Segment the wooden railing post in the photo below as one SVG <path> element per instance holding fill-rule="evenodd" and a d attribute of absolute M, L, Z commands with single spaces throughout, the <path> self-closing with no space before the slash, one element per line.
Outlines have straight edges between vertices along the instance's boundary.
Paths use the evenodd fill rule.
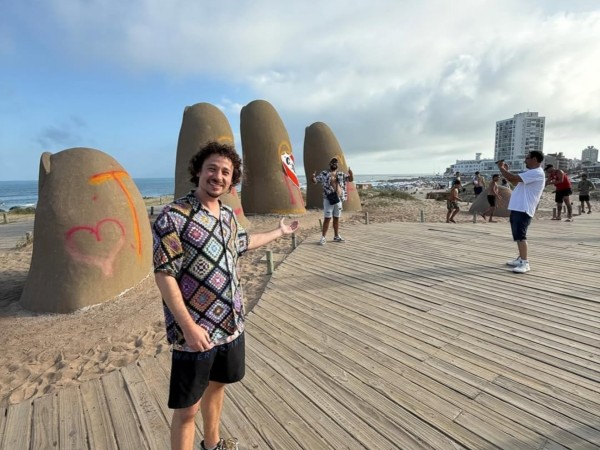
<path fill-rule="evenodd" d="M 267 252 L 266 250 L 267 264 L 267 274 L 272 274 L 274 269 L 273 268 L 273 258 L 272 251 L 268 250 Z"/>

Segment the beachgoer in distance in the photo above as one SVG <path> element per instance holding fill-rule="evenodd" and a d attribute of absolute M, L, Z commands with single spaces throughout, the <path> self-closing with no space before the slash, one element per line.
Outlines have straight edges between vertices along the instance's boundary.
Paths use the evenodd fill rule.
<path fill-rule="evenodd" d="M 557 212 L 557 216 L 551 220 L 561 220 L 561 215 L 564 203 L 567 209 L 567 221 L 572 221 L 572 205 L 570 200 L 570 196 L 572 193 L 572 184 L 567 174 L 559 169 L 555 169 L 553 165 L 547 164 L 544 170 L 548 173 L 548 178 L 545 185 L 552 184 L 555 188 L 555 199 Z"/>
<path fill-rule="evenodd" d="M 458 203 L 458 201 L 462 201 L 459 197 L 459 191 L 461 187 L 461 181 L 457 178 L 454 182 L 447 199 L 447 214 L 446 223 L 456 223 L 454 219 L 456 215 L 460 210 Z"/>
<path fill-rule="evenodd" d="M 486 217 L 489 213 L 489 222 L 495 223 L 496 221 L 493 220 L 493 215 L 496 208 L 496 200 L 500 200 L 502 198 L 499 192 L 498 184 L 499 178 L 499 174 L 494 174 L 491 180 L 489 185 L 486 190 L 488 205 L 489 203 L 489 208 L 485 212 L 481 214 L 484 220 L 486 220 Z"/>
<path fill-rule="evenodd" d="M 579 200 L 581 204 L 581 208 L 582 214 L 585 213 L 585 204 L 587 204 L 588 210 L 587 214 L 591 214 L 590 196 L 589 194 L 590 190 L 596 190 L 594 183 L 589 180 L 587 174 L 581 174 L 581 181 L 577 184 L 577 189 L 579 193 Z"/>
<path fill-rule="evenodd" d="M 255 249 L 299 228 L 297 220 L 288 225 L 282 218 L 275 230 L 250 235 L 241 227 L 231 208 L 221 203 L 219 198 L 239 182 L 241 177 L 241 159 L 232 146 L 211 142 L 200 149 L 190 162 L 189 170 L 196 189 L 165 207 L 153 225 L 153 254 L 155 279 L 162 296 L 168 342 L 173 346 L 168 406 L 174 410 L 171 423 L 171 449 L 192 449 L 194 444 L 196 412 L 202 411 L 204 439 L 201 444 L 202 449 L 222 449 L 237 448 L 236 439 L 220 439 L 219 426 L 226 385 L 241 380 L 245 373 L 244 301 L 237 266 L 238 258 L 248 250 Z"/>
<path fill-rule="evenodd" d="M 475 196 L 478 196 L 484 189 L 486 185 L 485 180 L 485 179 L 482 175 L 481 176 L 479 171 L 476 171 L 474 176 L 473 177 L 472 181 L 474 188 L 474 192 Z"/>
<path fill-rule="evenodd" d="M 329 169 L 322 170 L 317 176 L 316 172 L 313 173 L 311 179 L 313 183 L 320 183 L 323 188 L 323 198 L 324 220 L 322 230 L 322 235 L 319 242 L 320 246 L 326 244 L 326 236 L 332 216 L 333 218 L 334 242 L 343 242 L 344 240 L 339 233 L 339 221 L 342 211 L 342 204 L 347 198 L 346 182 L 353 182 L 353 171 L 348 166 L 348 174 L 338 170 L 338 159 L 334 157 L 329 164 Z"/>
<path fill-rule="evenodd" d="M 507 265 L 512 266 L 515 273 L 525 273 L 531 271 L 528 256 L 527 231 L 543 192 L 545 184 L 545 176 L 541 165 L 545 155 L 539 151 L 530 151 L 525 158 L 525 163 L 527 170 L 519 174 L 514 174 L 509 171 L 506 163 L 502 160 L 496 162 L 501 173 L 511 184 L 516 185 L 509 202 L 508 208 L 511 212 L 510 221 L 513 240 L 517 242 L 519 255 L 516 259 L 508 261 Z"/>
<path fill-rule="evenodd" d="M 449 188 L 452 189 L 454 186 L 456 181 L 461 181 L 461 185 L 462 185 L 461 176 L 460 172 L 458 170 L 457 173 L 456 171 L 452 180 L 451 180 Z"/>

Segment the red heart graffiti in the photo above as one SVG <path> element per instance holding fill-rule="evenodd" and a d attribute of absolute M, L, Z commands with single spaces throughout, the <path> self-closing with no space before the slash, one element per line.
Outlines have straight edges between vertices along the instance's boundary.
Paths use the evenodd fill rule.
<path fill-rule="evenodd" d="M 121 223 L 115 219 L 108 218 L 97 222 L 94 226 L 77 226 L 70 229 L 66 232 L 66 249 L 73 259 L 79 262 L 96 266 L 100 268 L 105 276 L 112 276 L 114 261 L 117 255 L 125 243 L 125 229 Z M 92 246 L 89 248 L 81 248 L 75 241 L 74 236 L 80 232 L 85 232 L 94 236 L 96 241 L 101 246 L 107 245 L 106 241 L 103 241 L 101 228 L 108 224 L 112 224 L 117 226 L 120 232 L 119 239 L 111 245 L 106 255 L 100 255 L 90 254 L 98 247 Z"/>

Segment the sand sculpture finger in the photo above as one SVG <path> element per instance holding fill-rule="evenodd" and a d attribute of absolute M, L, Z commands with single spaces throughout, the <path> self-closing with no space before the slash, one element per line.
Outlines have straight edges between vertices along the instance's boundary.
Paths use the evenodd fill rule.
<path fill-rule="evenodd" d="M 245 213 L 266 214 L 304 214 L 306 211 L 298 177 L 295 168 L 295 161 L 287 131 L 279 115 L 271 104 L 263 100 L 256 100 L 243 107 L 241 113 L 241 135 L 243 151 L 244 173 L 241 195 Z"/>
<path fill-rule="evenodd" d="M 182 197 L 195 188 L 195 185 L 190 182 L 190 175 L 188 169 L 190 159 L 197 153 L 199 149 L 207 143 L 214 141 L 224 144 L 234 145 L 233 133 L 230 125 L 224 113 L 213 105 L 206 103 L 199 103 L 185 108 L 178 141 L 176 161 L 175 182 L 175 199 Z M 247 229 L 251 226 L 245 215 L 236 187 L 232 186 L 231 191 L 221 196 L 221 201 L 232 208 L 240 224 Z"/>
<path fill-rule="evenodd" d="M 31 266 L 20 301 L 24 308 L 40 312 L 65 313 L 107 301 L 133 287 L 151 273 L 152 241 L 146 208 L 140 193 L 130 176 L 117 161 L 102 151 L 86 148 L 73 148 L 53 154 L 45 153 L 41 155 L 38 200 L 34 225 L 34 240 Z"/>
<path fill-rule="evenodd" d="M 348 167 L 345 157 L 337 139 L 329 126 L 321 122 L 316 122 L 306 128 L 305 132 L 304 147 L 304 168 L 308 182 L 307 187 L 306 203 L 308 208 L 323 208 L 323 187 L 319 184 L 315 184 L 310 182 L 312 174 L 316 172 L 317 174 L 323 170 L 327 169 L 332 158 L 336 157 L 338 160 L 338 170 L 348 174 Z M 361 211 L 361 205 L 360 198 L 356 189 L 354 182 L 347 182 L 346 188 L 348 196 L 347 200 L 342 204 L 345 211 Z"/>
<path fill-rule="evenodd" d="M 510 200 L 512 191 L 508 188 L 502 186 L 498 186 L 498 191 L 501 198 L 496 198 L 496 207 L 494 212 L 494 216 L 499 217 L 510 217 L 510 212 L 507 208 Z M 487 193 L 485 191 L 477 196 L 469 209 L 469 214 L 482 214 L 490 208 L 487 197 Z"/>

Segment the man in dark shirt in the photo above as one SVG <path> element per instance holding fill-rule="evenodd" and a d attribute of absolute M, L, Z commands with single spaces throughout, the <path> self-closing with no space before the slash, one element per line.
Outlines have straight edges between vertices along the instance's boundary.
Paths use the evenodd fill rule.
<path fill-rule="evenodd" d="M 204 438 L 201 449 L 212 450 L 237 449 L 237 439 L 220 439 L 219 426 L 226 384 L 240 381 L 245 374 L 244 319 L 243 294 L 237 269 L 237 258 L 248 250 L 255 249 L 297 229 L 297 220 L 288 225 L 281 219 L 279 227 L 269 232 L 249 235 L 239 224 L 231 208 L 222 204 L 219 198 L 239 182 L 241 177 L 241 160 L 233 147 L 213 142 L 204 147 L 190 160 L 191 181 L 198 187 L 187 195 L 166 206 L 153 225 L 153 251 L 156 283 L 162 295 L 168 341 L 173 347 L 171 376 L 168 406 L 174 410 L 171 426 L 171 445 L 173 449 L 187 449 L 193 447 L 195 432 L 195 416 L 200 407 L 203 418 Z"/>

